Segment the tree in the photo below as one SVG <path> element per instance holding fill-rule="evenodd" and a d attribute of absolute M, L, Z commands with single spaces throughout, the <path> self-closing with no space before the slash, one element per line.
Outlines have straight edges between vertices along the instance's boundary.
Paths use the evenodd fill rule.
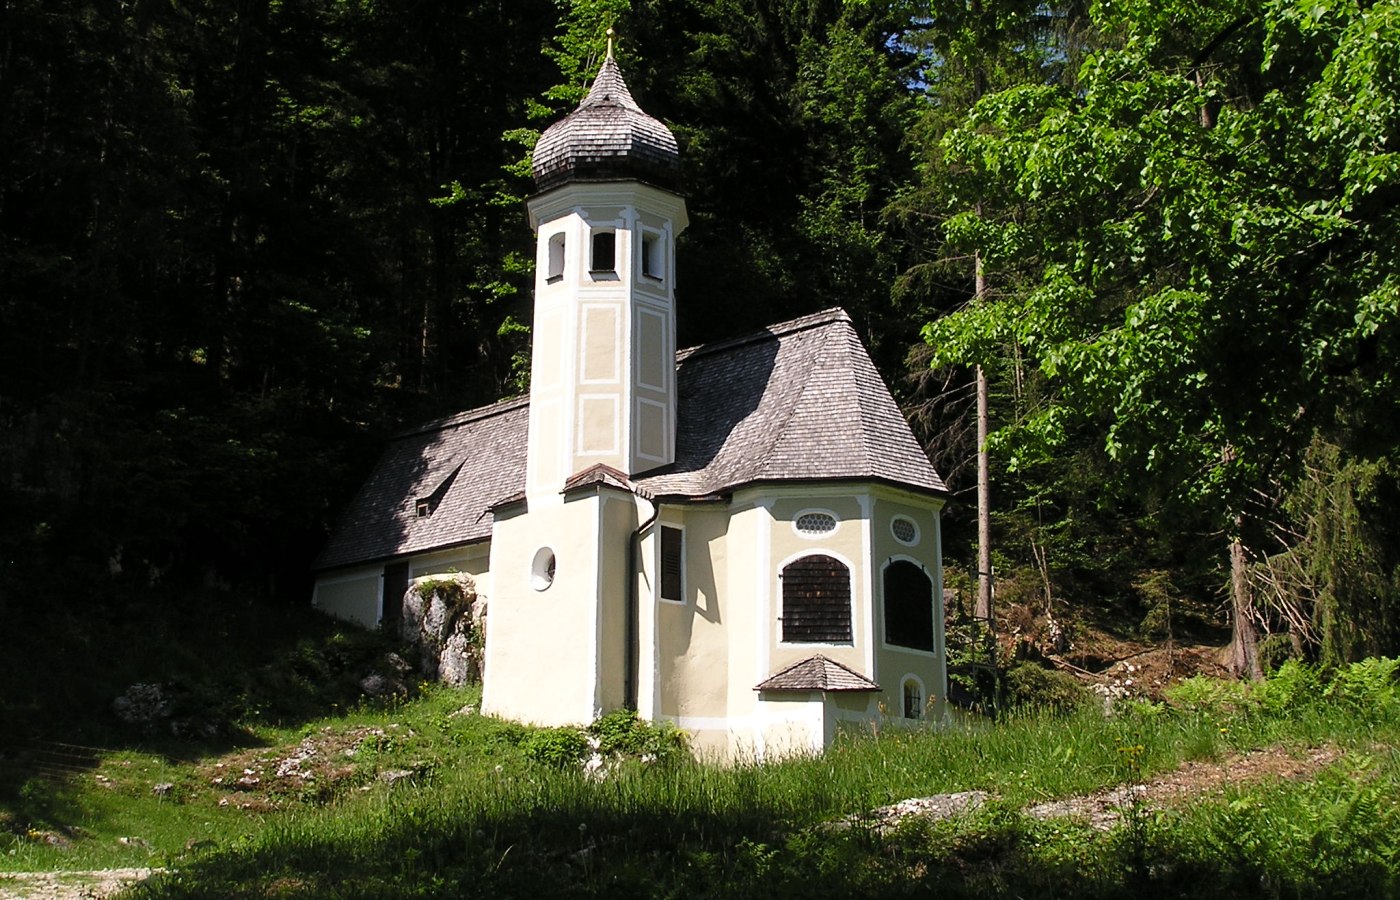
<path fill-rule="evenodd" d="M 944 146 L 968 171 L 959 187 L 965 211 L 949 225 L 952 235 L 987 248 L 989 266 L 1035 264 L 1033 278 L 992 301 L 931 323 L 926 333 L 940 362 L 982 360 L 1013 341 L 1054 389 L 1040 409 L 1000 429 L 991 442 L 1014 466 L 1052 455 L 1076 427 L 1094 426 L 1122 478 L 1156 485 L 1177 501 L 1206 508 L 1242 554 L 1275 508 L 1263 502 L 1274 482 L 1292 482 L 1311 437 L 1350 405 L 1371 410 L 1368 440 L 1393 442 L 1399 289 L 1394 269 L 1400 165 L 1387 143 L 1400 121 L 1400 38 L 1397 3 L 1299 2 L 1210 8 L 1133 3 L 1095 7 L 1094 25 L 1123 43 L 1087 54 L 1073 87 L 1028 84 L 987 96 Z M 1246 645 L 1253 615 L 1235 580 L 1236 646 Z M 974 211 L 990 195 L 1008 215 L 995 219 Z M 1246 654 L 1236 660 L 1245 671 L 1256 667 Z"/>

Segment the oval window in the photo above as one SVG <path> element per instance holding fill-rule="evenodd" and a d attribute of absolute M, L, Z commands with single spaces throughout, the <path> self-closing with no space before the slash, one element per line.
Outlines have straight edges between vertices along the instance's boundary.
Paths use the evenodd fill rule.
<path fill-rule="evenodd" d="M 837 519 L 833 514 L 825 512 L 807 512 L 799 515 L 794 523 L 794 529 L 799 535 L 807 537 L 815 537 L 829 534 L 835 531 L 837 526 Z"/>
<path fill-rule="evenodd" d="M 896 516 L 891 523 L 891 531 L 896 540 L 905 545 L 912 545 L 917 543 L 919 539 L 919 530 L 917 525 L 912 519 L 902 516 Z"/>
<path fill-rule="evenodd" d="M 543 591 L 549 588 L 554 581 L 556 569 L 556 560 L 554 552 L 548 547 L 542 547 L 536 552 L 531 566 L 530 579 L 531 587 L 537 591 Z"/>

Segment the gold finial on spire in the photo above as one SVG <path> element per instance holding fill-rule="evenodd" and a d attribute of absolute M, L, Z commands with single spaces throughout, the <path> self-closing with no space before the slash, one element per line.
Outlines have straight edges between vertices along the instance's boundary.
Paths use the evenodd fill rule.
<path fill-rule="evenodd" d="M 614 29 L 610 25 L 606 31 L 607 39 L 607 48 L 606 59 L 613 59 L 613 41 L 615 33 Z"/>

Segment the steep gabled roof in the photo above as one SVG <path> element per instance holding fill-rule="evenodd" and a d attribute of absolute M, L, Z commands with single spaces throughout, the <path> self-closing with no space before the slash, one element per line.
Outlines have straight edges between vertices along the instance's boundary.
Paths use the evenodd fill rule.
<path fill-rule="evenodd" d="M 878 684 L 850 668 L 821 655 L 815 655 L 785 668 L 754 687 L 755 691 L 877 691 L 882 690 Z"/>
<path fill-rule="evenodd" d="M 692 348 L 678 354 L 677 462 L 632 478 L 595 466 L 570 478 L 569 488 L 599 483 L 660 497 L 702 497 L 764 482 L 878 481 L 933 494 L 946 491 L 878 374 L 845 312 L 837 309 L 785 322 L 737 339 Z M 524 498 L 528 401 L 521 397 L 435 421 L 393 439 L 316 562 L 316 569 L 336 568 L 487 539 L 491 532 L 491 506 Z"/>
<path fill-rule="evenodd" d="M 672 466 L 635 479 L 657 496 L 718 494 L 745 484 L 773 481 L 841 480 L 879 480 L 929 492 L 946 491 L 870 359 L 844 310 L 835 309 L 772 326 L 742 338 L 683 351 L 679 356 L 677 460 Z"/>
<path fill-rule="evenodd" d="M 318 571 L 490 538 L 492 519 L 488 508 L 514 490 L 524 489 L 529 402 L 522 396 L 434 421 L 393 437 L 371 475 L 351 503 L 314 565 Z M 428 515 L 418 515 L 419 501 L 429 503 Z"/>

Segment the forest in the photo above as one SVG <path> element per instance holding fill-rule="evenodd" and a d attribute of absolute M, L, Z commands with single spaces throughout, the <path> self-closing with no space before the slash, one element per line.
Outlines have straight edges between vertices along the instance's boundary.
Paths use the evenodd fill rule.
<path fill-rule="evenodd" d="M 533 242 L 524 209 L 533 139 L 581 99 L 614 27 L 618 59 L 639 102 L 678 135 L 691 226 L 677 246 L 679 341 L 688 346 L 836 305 L 848 310 L 954 496 L 947 513 L 949 581 L 970 606 L 980 571 L 994 572 L 995 605 L 1018 601 L 1057 617 L 1108 613 L 1169 637 L 1173 607 L 1196 603 L 1232 633 L 1231 666 L 1251 676 L 1293 657 L 1334 665 L 1400 649 L 1400 0 L 1035 0 L 501 0 L 459 3 L 352 0 L 9 0 L 0 5 L 0 614 L 7 627 L 46 605 L 97 606 L 114 592 L 183 584 L 228 585 L 290 605 L 309 601 L 310 561 L 389 434 L 410 424 L 526 390 Z M 990 539 L 979 563 L 978 449 L 987 452 Z"/>

